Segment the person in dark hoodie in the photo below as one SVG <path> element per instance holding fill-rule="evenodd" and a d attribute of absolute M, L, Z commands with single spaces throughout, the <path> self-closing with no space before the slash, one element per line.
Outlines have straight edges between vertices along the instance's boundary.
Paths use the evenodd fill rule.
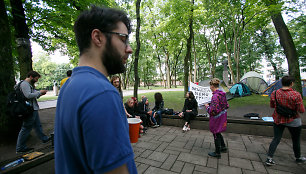
<path fill-rule="evenodd" d="M 227 152 L 227 150 L 223 137 L 220 133 L 225 131 L 227 126 L 227 110 L 229 107 L 226 97 L 226 93 L 220 90 L 219 89 L 220 80 L 216 78 L 213 78 L 210 82 L 210 88 L 213 93 L 212 99 L 210 104 L 205 104 L 205 106 L 210 117 L 209 124 L 210 131 L 213 133 L 215 146 L 215 152 L 211 152 L 207 154 L 212 157 L 221 158 L 221 152 Z"/>
<path fill-rule="evenodd" d="M 137 108 L 137 113 L 141 118 L 143 120 L 144 124 L 145 127 L 149 127 L 150 125 L 150 115 L 152 112 L 151 110 L 150 112 L 149 106 L 149 102 L 147 98 L 145 97 L 143 97 L 141 101 L 138 103 Z"/>

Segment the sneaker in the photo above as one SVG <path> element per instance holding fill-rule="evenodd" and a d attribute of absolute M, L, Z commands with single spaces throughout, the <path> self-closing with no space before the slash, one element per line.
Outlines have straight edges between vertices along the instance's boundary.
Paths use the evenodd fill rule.
<path fill-rule="evenodd" d="M 187 129 L 187 126 L 185 124 L 182 130 L 184 133 Z"/>
<path fill-rule="evenodd" d="M 24 153 L 29 152 L 34 150 L 34 148 L 28 148 L 27 146 L 27 148 L 20 150 L 16 151 L 16 154 L 20 153 Z"/>
<path fill-rule="evenodd" d="M 48 143 L 51 139 L 49 136 L 46 140 L 42 140 L 43 145 L 44 144 Z"/>
<path fill-rule="evenodd" d="M 296 159 L 296 163 L 300 164 L 306 162 L 306 158 L 305 157 L 301 157 Z"/>
<path fill-rule="evenodd" d="M 209 152 L 208 155 L 212 157 L 215 157 L 219 159 L 221 158 L 221 154 L 217 154 L 216 152 Z"/>
<path fill-rule="evenodd" d="M 271 166 L 275 165 L 275 161 L 271 158 L 267 158 L 267 160 L 265 162 L 266 165 Z"/>
<path fill-rule="evenodd" d="M 159 126 L 157 125 L 153 125 L 152 128 L 157 128 Z"/>
<path fill-rule="evenodd" d="M 229 150 L 225 147 L 221 147 L 221 151 L 220 149 L 221 153 L 227 153 L 227 150 Z"/>
<path fill-rule="evenodd" d="M 190 131 L 190 127 L 188 127 L 187 126 L 186 131 Z"/>

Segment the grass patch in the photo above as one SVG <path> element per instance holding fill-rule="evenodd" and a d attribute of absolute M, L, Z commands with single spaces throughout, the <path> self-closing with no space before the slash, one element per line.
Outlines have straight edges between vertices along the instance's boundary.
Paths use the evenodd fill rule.
<path fill-rule="evenodd" d="M 231 100 L 228 101 L 229 104 L 231 108 L 242 107 L 248 105 L 268 105 L 269 107 L 270 102 L 270 98 L 268 97 L 255 94 L 253 94 L 249 96 L 235 98 Z"/>

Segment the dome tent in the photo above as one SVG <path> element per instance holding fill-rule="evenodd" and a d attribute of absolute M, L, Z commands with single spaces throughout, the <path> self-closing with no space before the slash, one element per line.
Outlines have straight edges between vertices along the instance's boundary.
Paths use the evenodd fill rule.
<path fill-rule="evenodd" d="M 244 85 L 246 84 L 241 83 L 237 83 L 231 87 L 229 91 L 233 96 L 234 94 L 234 97 L 241 97 L 251 95 L 251 93 L 248 87 L 249 86 Z"/>
<path fill-rule="evenodd" d="M 282 85 L 281 80 L 278 80 L 276 81 L 267 87 L 266 90 L 262 91 L 264 92 L 262 93 L 270 96 L 272 92 L 281 88 L 282 88 Z"/>
<path fill-rule="evenodd" d="M 268 85 L 261 75 L 256 72 L 252 71 L 246 73 L 241 79 L 240 83 L 242 83 L 248 86 L 251 91 L 251 92 L 259 94 L 259 93 L 263 93 L 268 86 Z"/>

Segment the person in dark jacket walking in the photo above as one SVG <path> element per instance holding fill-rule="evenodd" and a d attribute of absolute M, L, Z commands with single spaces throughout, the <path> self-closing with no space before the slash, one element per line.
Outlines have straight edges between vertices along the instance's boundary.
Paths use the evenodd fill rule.
<path fill-rule="evenodd" d="M 186 121 L 183 128 L 183 132 L 191 130 L 190 129 L 190 120 L 194 119 L 197 116 L 198 112 L 198 104 L 196 100 L 192 91 L 190 91 L 186 93 L 186 97 L 183 109 L 181 113 L 179 113 L 179 116 L 184 118 L 185 122 Z"/>

